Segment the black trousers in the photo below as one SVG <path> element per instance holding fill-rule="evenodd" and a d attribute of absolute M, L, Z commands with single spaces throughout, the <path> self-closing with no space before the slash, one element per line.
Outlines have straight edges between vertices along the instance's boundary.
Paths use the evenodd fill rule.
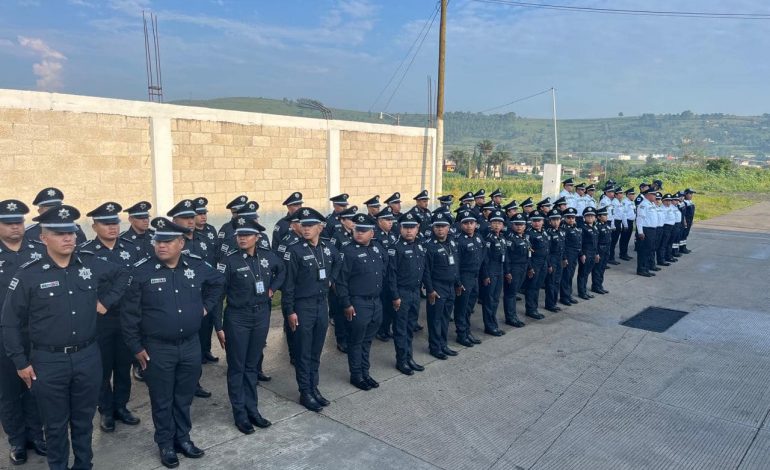
<path fill-rule="evenodd" d="M 531 258 L 531 266 L 534 271 L 534 276 L 525 280 L 525 301 L 526 313 L 537 313 L 539 300 L 539 291 L 545 280 L 547 273 L 547 263 L 545 258 L 541 259 Z"/>
<path fill-rule="evenodd" d="M 130 373 L 133 356 L 123 340 L 119 318 L 99 317 L 97 324 L 97 339 L 101 353 L 102 367 L 102 382 L 99 400 L 98 409 L 102 414 L 111 415 L 117 410 L 125 408 L 130 398 L 131 386 L 131 380 Z"/>
<path fill-rule="evenodd" d="M 359 380 L 365 377 L 369 377 L 370 364 L 369 359 L 372 341 L 379 328 L 382 318 L 382 305 L 380 296 L 363 297 L 359 296 L 351 296 L 350 300 L 356 314 L 349 322 L 348 354 L 347 354 L 350 376 L 352 380 Z"/>
<path fill-rule="evenodd" d="M 622 220 L 613 220 L 612 222 L 614 229 L 611 235 L 611 243 L 608 254 L 609 256 L 609 260 L 615 260 L 615 254 L 618 243 L 620 239 L 622 228 Z"/>
<path fill-rule="evenodd" d="M 248 422 L 249 416 L 256 416 L 258 412 L 258 395 L 257 391 L 258 375 L 270 324 L 271 306 L 268 302 L 263 302 L 251 309 L 237 310 L 228 308 L 225 312 L 223 327 L 225 335 L 227 366 L 227 379 L 228 393 L 235 422 L 240 423 Z"/>
<path fill-rule="evenodd" d="M 429 338 L 429 346 L 430 352 L 435 353 L 441 352 L 447 345 L 447 339 L 449 320 L 451 318 L 455 302 L 455 293 L 453 282 L 433 281 L 433 288 L 439 296 L 432 306 L 428 301 L 426 308 Z"/>
<path fill-rule="evenodd" d="M 586 254 L 584 263 L 579 263 L 578 270 L 577 284 L 578 294 L 582 296 L 587 294 L 587 285 L 589 274 L 591 274 L 593 270 L 595 263 L 595 254 Z"/>
<path fill-rule="evenodd" d="M 513 264 L 511 273 L 512 279 L 510 283 L 503 281 L 503 296 L 504 314 L 506 321 L 511 322 L 517 320 L 518 318 L 516 310 L 516 298 L 526 279 L 527 268 L 527 264 Z"/>
<path fill-rule="evenodd" d="M 330 310 L 330 316 L 334 322 L 334 331 L 337 344 L 344 347 L 348 346 L 349 325 L 345 316 L 342 308 L 339 304 L 336 294 L 330 290 L 328 299 L 328 303 Z"/>
<path fill-rule="evenodd" d="M 208 314 L 204 316 L 201 322 L 201 326 L 199 331 L 199 335 L 201 350 L 202 353 L 211 352 L 212 339 L 214 312 L 208 312 Z M 215 308 L 221 308 L 219 305 Z"/>
<path fill-rule="evenodd" d="M 573 298 L 573 281 L 575 273 L 577 270 L 579 262 L 578 260 L 579 256 L 579 252 L 573 251 L 568 251 L 566 256 L 567 256 L 568 265 L 562 270 L 562 275 L 560 283 L 560 298 L 562 301 Z"/>
<path fill-rule="evenodd" d="M 47 458 L 50 470 L 64 470 L 68 468 L 70 438 L 71 435 L 74 465 L 70 468 L 80 470 L 92 468 L 93 451 L 92 446 L 93 419 L 96 409 L 101 383 L 101 359 L 98 345 L 94 343 L 82 350 L 69 354 L 35 350 L 31 350 L 31 363 L 38 379 L 33 382 L 31 390 L 37 402 L 44 427 L 47 444 Z"/>
<path fill-rule="evenodd" d="M 393 333 L 394 344 L 396 356 L 396 362 L 401 363 L 413 357 L 413 337 L 414 331 L 418 318 L 420 306 L 420 292 L 419 287 L 414 289 L 404 288 L 399 288 L 399 296 L 401 300 L 400 309 L 394 312 Z"/>
<path fill-rule="evenodd" d="M 190 409 L 197 383 L 201 373 L 201 351 L 199 338 L 193 335 L 177 344 L 163 342 L 148 338 L 143 342 L 147 353 L 151 358 L 143 375 L 148 386 L 152 412 L 152 417 L 155 429 L 154 440 L 160 448 L 169 448 L 175 443 L 183 443 L 190 440 L 189 433 L 192 427 Z"/>
<path fill-rule="evenodd" d="M 392 307 L 392 305 L 387 295 L 381 295 L 380 298 L 382 313 L 382 318 L 378 330 L 379 333 L 388 335 L 392 334 L 392 329 L 394 324 L 395 318 L 395 313 Z"/>
<path fill-rule="evenodd" d="M 657 246 L 657 262 L 662 263 L 666 261 L 666 254 L 668 247 L 670 244 L 670 240 L 673 229 L 673 224 L 665 224 L 659 234 L 659 238 Z"/>
<path fill-rule="evenodd" d="M 644 240 L 640 239 L 637 233 L 637 272 L 649 272 L 651 267 L 655 266 L 654 253 L 653 247 L 657 237 L 657 229 L 652 227 L 644 227 Z M 652 264 L 650 261 L 652 255 Z"/>
<path fill-rule="evenodd" d="M 295 300 L 295 312 L 298 317 L 299 325 L 294 333 L 295 375 L 300 393 L 310 392 L 319 385 L 319 373 L 320 359 L 328 327 L 328 306 L 326 296 L 320 296 Z"/>
<path fill-rule="evenodd" d="M 545 283 L 545 306 L 549 308 L 555 307 L 559 298 L 562 277 L 563 277 L 562 259 L 552 259 L 553 272 L 546 274 Z"/>
<path fill-rule="evenodd" d="M 0 421 L 8 438 L 9 446 L 24 446 L 28 441 L 43 439 L 43 428 L 35 398 L 26 385 L 18 376 L 16 366 L 6 354 L 4 347 L 0 343 Z"/>
<path fill-rule="evenodd" d="M 482 314 L 485 331 L 489 331 L 498 329 L 497 312 L 500 301 L 500 297 L 504 281 L 502 272 L 489 274 L 490 284 L 484 287 L 482 301 Z"/>
<path fill-rule="evenodd" d="M 601 260 L 597 263 L 594 263 L 591 274 L 592 285 L 590 289 L 595 290 L 603 289 L 604 274 L 609 260 L 609 246 L 607 247 L 600 247 L 598 251 Z"/>
<path fill-rule="evenodd" d="M 628 249 L 630 240 L 633 232 L 634 226 L 634 220 L 626 220 L 628 228 L 621 231 L 619 243 L 619 252 L 621 257 L 628 257 Z"/>
<path fill-rule="evenodd" d="M 466 336 L 470 331 L 470 316 L 479 297 L 478 280 L 479 272 L 460 272 L 460 276 L 461 282 L 465 290 L 458 296 L 455 297 L 454 314 L 454 321 L 458 338 Z"/>

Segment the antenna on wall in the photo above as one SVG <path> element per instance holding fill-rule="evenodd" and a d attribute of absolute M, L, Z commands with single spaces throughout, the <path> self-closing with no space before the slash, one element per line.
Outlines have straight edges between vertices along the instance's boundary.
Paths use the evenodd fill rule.
<path fill-rule="evenodd" d="M 163 99 L 162 78 L 160 56 L 157 15 L 149 12 L 149 19 L 143 10 L 144 35 L 146 59 L 146 67 L 148 90 L 148 101 L 162 103 Z M 149 20 L 149 32 L 148 29 L 148 18 Z"/>

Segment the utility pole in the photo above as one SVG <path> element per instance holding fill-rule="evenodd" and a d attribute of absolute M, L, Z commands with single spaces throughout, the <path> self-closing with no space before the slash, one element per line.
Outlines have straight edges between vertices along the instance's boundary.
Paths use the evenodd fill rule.
<path fill-rule="evenodd" d="M 448 0 L 441 0 L 440 19 L 438 70 L 437 97 L 436 118 L 436 160 L 433 172 L 434 175 L 443 170 L 444 136 L 444 96 L 445 74 L 445 57 L 446 35 L 446 15 Z M 436 191 L 436 184 L 434 180 L 433 190 Z"/>
<path fill-rule="evenodd" d="M 556 108 L 556 104 L 555 89 L 553 86 L 551 89 L 552 98 L 553 114 L 554 145 L 555 157 L 555 164 L 557 165 L 559 164 L 558 151 L 558 140 L 557 129 Z"/>

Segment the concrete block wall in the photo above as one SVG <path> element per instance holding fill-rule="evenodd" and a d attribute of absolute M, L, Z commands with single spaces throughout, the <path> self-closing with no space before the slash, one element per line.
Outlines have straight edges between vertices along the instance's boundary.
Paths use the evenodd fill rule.
<path fill-rule="evenodd" d="M 79 207 L 84 213 L 108 199 L 127 205 L 146 198 L 154 204 L 153 214 L 163 214 L 179 199 L 204 195 L 209 199 L 210 221 L 217 226 L 230 216 L 224 205 L 241 193 L 260 203 L 261 221 L 269 228 L 284 212 L 281 203 L 291 191 L 302 191 L 306 204 L 324 212 L 330 209 L 329 196 L 344 192 L 351 193 L 351 201 L 358 205 L 373 195 L 400 191 L 406 200 L 424 188 L 434 195 L 440 194 L 440 164 L 436 164 L 433 129 L 282 116 L 60 94 L 0 89 L 0 199 L 19 198 L 31 203 L 37 191 L 49 185 L 64 190 L 66 202 Z M 82 225 L 91 225 L 89 220 L 81 219 Z"/>

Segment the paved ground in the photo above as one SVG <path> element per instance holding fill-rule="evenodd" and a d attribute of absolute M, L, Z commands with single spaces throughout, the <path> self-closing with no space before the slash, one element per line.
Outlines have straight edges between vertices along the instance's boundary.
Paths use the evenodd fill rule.
<path fill-rule="evenodd" d="M 635 260 L 608 271 L 606 287 L 612 292 L 514 331 L 501 338 L 490 338 L 448 361 L 435 361 L 427 355 L 426 335 L 418 335 L 416 360 L 427 365 L 427 371 L 408 378 L 393 369 L 393 344 L 376 341 L 373 354 L 373 376 L 383 383 L 377 391 L 361 392 L 347 384 L 346 357 L 334 350 L 331 330 L 322 361 L 322 391 L 334 402 L 320 415 L 296 405 L 297 391 L 275 314 L 265 364 L 274 379 L 260 390 L 261 410 L 275 425 L 245 437 L 233 427 L 226 396 L 223 364 L 205 366 L 204 385 L 215 393 L 213 398 L 194 402 L 194 441 L 208 453 L 198 462 L 181 458 L 181 468 L 353 468 L 538 469 L 725 468 L 760 469 L 770 466 L 770 324 L 768 280 L 770 271 L 770 204 L 762 204 L 701 224 L 690 238 L 692 253 L 651 280 L 634 276 Z M 144 421 L 136 428 L 122 426 L 112 435 L 94 432 L 95 467 L 159 468 L 144 384 L 138 384 L 130 406 Z M 652 304 L 691 312 L 665 333 L 659 334 L 622 327 L 618 323 Z M 27 469 L 45 468 L 43 458 L 31 456 Z M 475 328 L 480 328 L 479 312 L 474 317 Z M 3 457 L 0 467 L 9 466 Z"/>

